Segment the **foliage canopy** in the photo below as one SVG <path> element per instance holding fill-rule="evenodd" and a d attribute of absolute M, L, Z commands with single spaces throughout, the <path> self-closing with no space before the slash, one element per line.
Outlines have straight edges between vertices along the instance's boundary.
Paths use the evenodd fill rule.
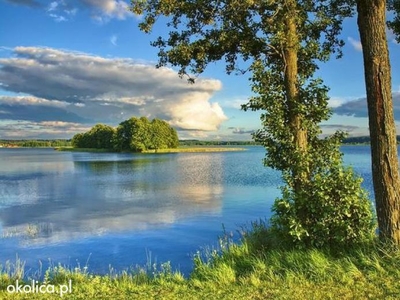
<path fill-rule="evenodd" d="M 73 147 L 84 148 L 111 149 L 119 151 L 129 151 L 140 152 L 151 149 L 156 149 L 177 148 L 179 144 L 178 136 L 176 130 L 170 126 L 167 122 L 159 119 L 154 119 L 150 122 L 146 117 L 137 118 L 133 117 L 120 123 L 116 129 L 107 125 L 101 124 L 97 124 L 87 132 L 76 134 L 72 139 L 72 143 Z"/>
<path fill-rule="evenodd" d="M 159 67 L 169 64 L 178 67 L 180 76 L 188 75 L 191 83 L 195 82 L 191 74 L 200 75 L 209 63 L 224 60 L 227 74 L 234 72 L 241 74 L 250 71 L 251 88 L 255 95 L 242 109 L 263 110 L 261 118 L 263 128 L 254 134 L 255 140 L 264 145 L 267 150 L 265 164 L 282 172 L 285 185 L 282 199 L 277 199 L 274 208 L 276 214 L 272 224 L 283 237 L 301 246 L 326 246 L 338 242 L 347 243 L 358 242 L 371 234 L 373 225 L 370 203 L 361 188 L 359 179 L 351 171 L 343 167 L 339 145 L 345 134 L 340 132 L 321 140 L 319 123 L 329 118 L 327 87 L 322 84 L 322 80 L 314 77 L 318 61 L 327 61 L 332 53 L 341 54 L 340 47 L 343 43 L 338 37 L 343 19 L 352 14 L 354 1 L 342 0 L 240 0 L 185 1 L 177 0 L 133 0 L 131 10 L 144 16 L 140 29 L 149 33 L 157 20 L 164 20 L 170 29 L 167 37 L 160 37 L 151 44 L 159 49 Z M 353 193 L 346 192 L 350 186 Z M 333 241 L 331 235 L 339 238 Z M 337 186 L 338 182 L 347 184 Z"/>

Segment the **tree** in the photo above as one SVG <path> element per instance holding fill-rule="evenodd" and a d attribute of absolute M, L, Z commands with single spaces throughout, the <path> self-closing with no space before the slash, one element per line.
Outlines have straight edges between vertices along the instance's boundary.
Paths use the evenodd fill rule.
<path fill-rule="evenodd" d="M 91 135 L 92 144 L 90 148 L 107 149 L 112 149 L 113 147 L 113 138 L 115 133 L 115 129 L 113 127 L 103 124 L 96 124 L 95 126 L 91 128 L 89 132 L 87 133 L 90 137 Z"/>
<path fill-rule="evenodd" d="M 168 148 L 177 148 L 179 145 L 179 140 L 177 132 L 172 126 L 171 128 L 170 126 L 169 131 Z"/>
<path fill-rule="evenodd" d="M 399 169 L 397 149 L 396 132 L 393 110 L 391 84 L 391 72 L 386 33 L 386 0 L 357 0 L 358 24 L 363 50 L 365 77 L 369 118 L 369 126 L 371 141 L 372 173 L 379 230 L 379 234 L 382 240 L 389 240 L 400 247 L 400 186 Z M 398 16 L 390 23 L 394 30 L 400 31 L 400 21 Z M 400 11 L 400 1 L 394 0 L 391 7 Z"/>
<path fill-rule="evenodd" d="M 141 152 L 150 149 L 156 149 L 154 150 L 169 148 L 176 148 L 179 144 L 177 133 L 167 122 L 159 119 L 154 119 L 150 122 L 146 117 L 137 118 L 133 117 L 125 121 L 121 122 L 116 131 L 114 142 L 114 148 L 119 151 L 128 151 Z"/>
<path fill-rule="evenodd" d="M 156 150 L 161 149 L 171 148 L 175 148 L 179 145 L 179 141 L 175 130 L 166 122 L 162 120 L 158 119 L 153 119 L 150 125 L 151 131 L 151 148 Z"/>
<path fill-rule="evenodd" d="M 147 149 L 149 146 L 149 138 L 148 133 L 149 127 L 147 118 L 139 118 L 133 117 L 125 121 L 121 122 L 117 128 L 115 139 L 115 146 L 116 150 L 121 151 L 129 151 L 140 152 Z"/>
<path fill-rule="evenodd" d="M 89 132 L 75 134 L 72 140 L 72 146 L 80 148 L 87 148 L 108 149 L 113 149 L 113 140 L 115 132 L 115 129 L 107 125 L 103 124 L 97 124 L 88 131 Z"/>
<path fill-rule="evenodd" d="M 180 67 L 179 72 L 181 76 L 189 75 L 189 82 L 194 82 L 191 73 L 196 75 L 202 73 L 208 64 L 216 61 L 225 60 L 227 73 L 251 71 L 252 89 L 255 95 L 243 109 L 263 110 L 262 120 L 264 128 L 255 133 L 255 139 L 267 148 L 265 164 L 282 171 L 286 186 L 283 191 L 283 198 L 276 201 L 274 224 L 277 229 L 300 244 L 321 246 L 338 242 L 350 242 L 370 234 L 372 218 L 368 200 L 361 191 L 359 179 L 355 178 L 350 170 L 345 170 L 341 164 L 341 155 L 338 148 L 344 134 L 338 133 L 327 139 L 318 138 L 321 131 L 318 124 L 329 117 L 327 90 L 321 80 L 313 78 L 318 62 L 327 60 L 332 52 L 339 51 L 342 43 L 337 37 L 341 29 L 342 19 L 351 14 L 351 7 L 343 0 L 325 0 L 321 1 L 303 0 L 216 0 L 212 1 L 152 0 L 148 1 L 138 0 L 132 2 L 132 11 L 145 16 L 139 28 L 148 33 L 161 14 L 168 17 L 167 24 L 171 29 L 167 38 L 159 37 L 152 45 L 159 48 L 159 67 L 169 64 Z M 351 182 L 354 196 L 329 189 L 330 182 L 343 182 L 344 177 Z M 342 232 L 337 240 L 329 239 L 329 234 L 323 234 L 328 239 L 317 242 L 324 229 L 332 235 L 337 231 Z M 329 210 L 337 212 L 338 217 L 333 220 L 328 214 Z M 315 210 L 318 205 L 326 205 L 320 214 Z M 318 185 L 323 185 L 319 193 L 312 193 Z M 352 227 L 352 233 L 346 234 L 347 227 Z M 248 64 L 245 69 L 242 62 Z M 331 196 L 334 200 L 326 201 Z M 357 221 L 362 216 L 362 222 Z"/>
<path fill-rule="evenodd" d="M 388 22 L 388 25 L 393 31 L 396 35 L 396 39 L 400 44 L 400 1 L 398 0 L 388 0 L 388 7 L 393 13 L 394 11 L 394 16 L 392 20 Z"/>
<path fill-rule="evenodd" d="M 75 134 L 71 140 L 71 144 L 73 147 L 82 148 L 81 145 L 83 137 L 84 134 L 82 133 L 79 133 Z"/>
<path fill-rule="evenodd" d="M 169 27 L 173 28 L 168 39 L 158 38 L 152 45 L 160 48 L 158 68 L 168 63 L 180 67 L 179 74 L 183 76 L 189 73 L 201 74 L 210 62 L 225 59 L 227 74 L 234 71 L 245 72 L 239 66 L 238 61 L 256 60 L 250 69 L 254 70 L 260 61 L 263 67 L 272 63 L 276 71 L 282 73 L 287 109 L 287 124 L 290 128 L 291 150 L 297 155 L 296 164 L 302 164 L 301 168 L 291 169 L 297 190 L 302 190 L 301 181 L 307 180 L 308 160 L 304 158 L 308 150 L 307 131 L 299 97 L 299 87 L 318 69 L 314 60 L 326 60 L 331 52 L 336 51 L 336 46 L 341 44 L 337 37 L 342 19 L 349 14 L 350 10 L 341 0 L 312 1 L 308 0 L 299 1 L 295 0 L 261 1 L 248 0 L 242 1 L 225 0 L 203 1 L 154 0 L 150 1 L 137 0 L 132 2 L 132 11 L 138 14 L 146 14 L 139 28 L 148 33 L 159 15 L 170 16 Z M 299 77 L 299 67 L 304 74 Z"/>
<path fill-rule="evenodd" d="M 131 140 L 130 147 L 131 150 L 137 152 L 141 152 L 150 148 L 151 146 L 151 125 L 149 121 L 146 117 L 141 117 L 140 119 L 136 119 L 135 128 L 135 130 Z"/>

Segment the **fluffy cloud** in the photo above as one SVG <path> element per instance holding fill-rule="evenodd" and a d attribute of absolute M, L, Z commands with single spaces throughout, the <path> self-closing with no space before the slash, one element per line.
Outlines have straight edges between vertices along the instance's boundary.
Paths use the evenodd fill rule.
<path fill-rule="evenodd" d="M 29 96 L 0 96 L 0 119 L 17 120 L 42 121 L 59 121 L 74 122 L 89 123 L 94 121 L 81 116 L 76 115 L 67 109 L 70 106 L 77 108 L 85 105 L 81 103 L 69 103 L 64 101 L 54 100 L 50 100 Z"/>
<path fill-rule="evenodd" d="M 121 20 L 134 16 L 129 10 L 129 6 L 128 6 L 127 2 L 120 0 L 82 0 L 81 2 L 93 11 L 94 17 L 100 21 L 103 21 L 109 18 L 116 18 Z"/>
<path fill-rule="evenodd" d="M 329 99 L 328 103 L 328 107 L 333 108 L 335 108 L 341 106 L 344 102 L 345 104 L 346 100 L 342 98 L 333 97 Z"/>
<path fill-rule="evenodd" d="M 39 98 L 28 96 L 20 96 L 16 97 L 6 96 L 0 96 L 0 105 L 7 105 L 11 106 L 16 105 L 38 105 L 47 106 L 58 107 L 62 107 L 64 108 L 71 104 L 70 103 L 62 101 L 54 100 L 50 100 Z"/>
<path fill-rule="evenodd" d="M 232 108 L 241 110 L 242 105 L 248 103 L 249 101 L 249 97 L 247 96 L 243 96 L 241 97 L 237 97 L 233 98 L 225 99 L 221 102 L 221 106 L 225 108 Z"/>
<path fill-rule="evenodd" d="M 339 115 L 345 115 L 357 117 L 368 117 L 367 101 L 366 98 L 361 98 L 359 99 L 354 101 L 350 101 L 343 103 L 340 105 L 334 108 L 334 113 L 338 114 Z M 394 115 L 396 120 L 400 120 L 400 92 L 394 92 L 393 95 L 393 103 Z"/>
<path fill-rule="evenodd" d="M 88 11 L 93 19 L 100 22 L 105 22 L 111 19 L 123 20 L 129 17 L 134 17 L 134 14 L 129 11 L 129 6 L 128 1 L 120 0 L 68 0 L 70 1 L 62 0 L 57 0 L 50 2 L 39 0 L 41 1 L 31 0 L 4 0 L 7 2 L 12 4 L 34 8 L 43 8 L 51 18 L 58 22 L 67 21 L 79 11 Z"/>
<path fill-rule="evenodd" d="M 110 43 L 115 46 L 117 46 L 117 42 L 118 38 L 116 35 L 112 35 L 110 38 Z"/>
<path fill-rule="evenodd" d="M 35 8 L 42 8 L 47 12 L 49 17 L 53 18 L 56 22 L 67 21 L 79 11 L 88 11 L 93 19 L 99 22 L 105 22 L 111 19 L 125 20 L 126 18 L 136 16 L 131 12 L 129 10 L 129 6 L 128 1 L 120 0 L 57 0 L 50 2 L 42 0 L 4 0 L 7 2 L 13 4 Z"/>
<path fill-rule="evenodd" d="M 3 90 L 15 93 L 22 93 L 30 96 L 0 96 L 0 115 L 3 119 L 12 114 L 12 120 L 47 121 L 57 121 L 87 123 L 103 122 L 114 125 L 134 115 L 138 115 L 166 119 L 172 125 L 181 130 L 204 130 L 208 131 L 217 130 L 222 122 L 227 119 L 219 104 L 210 102 L 211 98 L 215 92 L 221 89 L 221 82 L 213 79 L 200 79 L 194 84 L 190 84 L 179 78 L 176 72 L 168 68 L 157 69 L 152 65 L 139 63 L 126 59 L 109 59 L 88 54 L 48 48 L 28 47 L 18 47 L 13 50 L 14 57 L 0 59 L 0 85 Z"/>
<path fill-rule="evenodd" d="M 71 136 L 77 132 L 83 132 L 89 130 L 90 126 L 85 125 L 78 123 L 69 122 L 53 121 L 42 121 L 38 122 L 32 121 L 22 121 L 20 120 L 16 121 L 4 120 L 0 122 L 0 135 L 2 139 L 46 139 L 71 138 Z"/>
<path fill-rule="evenodd" d="M 360 51 L 361 53 L 362 49 L 362 45 L 360 41 L 353 39 L 355 38 L 349 37 L 348 36 L 348 40 L 355 50 Z"/>

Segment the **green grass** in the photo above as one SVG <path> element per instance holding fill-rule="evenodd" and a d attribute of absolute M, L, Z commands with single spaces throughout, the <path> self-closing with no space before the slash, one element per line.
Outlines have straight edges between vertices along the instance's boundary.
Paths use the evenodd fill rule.
<path fill-rule="evenodd" d="M 220 248 L 197 253 L 194 258 L 194 269 L 189 278 L 185 278 L 178 272 L 172 271 L 168 263 L 157 266 L 150 263 L 144 267 L 118 273 L 111 268 L 109 274 L 101 276 L 88 273 L 86 268 L 69 269 L 61 266 L 52 266 L 44 275 L 46 284 L 67 284 L 72 279 L 72 293 L 63 295 L 63 299 L 219 299 L 400 299 L 400 251 L 375 244 L 361 245 L 352 249 L 345 249 L 339 252 L 317 249 L 300 250 L 296 249 L 286 249 L 269 240 L 268 231 L 256 224 L 251 231 L 245 234 L 241 244 L 233 244 L 227 235 L 220 239 Z M 0 299 L 56 299 L 61 297 L 53 294 L 9 294 L 6 290 L 8 286 L 24 276 L 24 264 L 18 258 L 16 263 L 4 266 L 0 276 Z"/>
<path fill-rule="evenodd" d="M 153 150 L 147 150 L 142 152 L 145 153 L 169 153 L 196 152 L 216 152 L 237 151 L 242 151 L 246 150 L 245 148 L 241 148 L 228 146 L 201 146 L 203 147 L 195 146 L 186 146 L 188 147 L 183 147 L 167 149 L 158 149 L 157 151 Z"/>

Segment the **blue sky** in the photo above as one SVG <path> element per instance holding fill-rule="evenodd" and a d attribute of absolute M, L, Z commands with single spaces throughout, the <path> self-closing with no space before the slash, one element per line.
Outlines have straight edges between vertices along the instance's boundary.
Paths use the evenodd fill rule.
<path fill-rule="evenodd" d="M 250 132 L 260 128 L 259 112 L 242 112 L 239 105 L 245 103 L 251 94 L 247 75 L 239 76 L 224 74 L 224 63 L 212 64 L 194 85 L 189 85 L 171 68 L 156 69 L 157 49 L 150 46 L 150 42 L 160 35 L 165 35 L 169 30 L 158 24 L 150 35 L 140 32 L 138 28 L 139 19 L 127 10 L 129 2 L 121 0 L 61 0 L 53 1 L 31 0 L 0 0 L 0 139 L 53 138 L 70 138 L 76 133 L 85 131 L 98 122 L 113 126 L 133 116 L 155 117 L 164 119 L 177 129 L 181 139 L 232 140 L 251 140 Z M 368 135 L 368 126 L 361 47 L 355 18 L 345 21 L 342 37 L 346 42 L 343 59 L 334 59 L 320 66 L 319 74 L 330 88 L 331 106 L 334 112 L 332 118 L 321 127 L 326 135 L 337 129 L 347 130 L 352 136 Z M 392 34 L 388 32 L 392 71 L 392 84 L 394 95 L 395 117 L 400 130 L 400 45 L 395 42 Z"/>

